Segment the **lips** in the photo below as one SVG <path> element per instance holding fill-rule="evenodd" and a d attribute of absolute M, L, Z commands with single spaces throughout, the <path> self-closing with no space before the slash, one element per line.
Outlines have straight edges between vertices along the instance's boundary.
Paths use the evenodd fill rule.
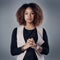
<path fill-rule="evenodd" d="M 32 20 L 30 17 L 28 20 Z"/>

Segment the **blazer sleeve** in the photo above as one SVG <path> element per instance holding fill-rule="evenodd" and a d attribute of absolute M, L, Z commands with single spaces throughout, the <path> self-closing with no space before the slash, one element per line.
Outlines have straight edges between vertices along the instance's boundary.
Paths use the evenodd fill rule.
<path fill-rule="evenodd" d="M 16 56 L 14 55 L 18 55 L 24 52 L 23 50 L 22 52 L 22 48 L 21 50 L 22 46 L 18 48 L 17 45 L 17 28 L 14 28 L 13 33 L 12 31 L 11 43 L 10 49 L 11 55 Z"/>
<path fill-rule="evenodd" d="M 41 46 L 43 49 L 41 53 L 42 54 L 48 55 L 47 54 L 49 53 L 49 49 L 48 38 L 47 34 L 45 29 L 43 27 L 43 40 L 45 41 Z"/>

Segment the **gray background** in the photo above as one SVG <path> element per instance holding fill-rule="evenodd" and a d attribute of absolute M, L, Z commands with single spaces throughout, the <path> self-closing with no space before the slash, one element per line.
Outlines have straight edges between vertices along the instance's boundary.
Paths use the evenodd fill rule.
<path fill-rule="evenodd" d="M 60 60 L 60 46 L 59 48 L 60 42 L 60 38 L 59 33 L 60 35 L 60 29 L 59 25 L 60 21 L 60 5 L 59 7 L 60 3 L 60 0 L 28 0 L 30 1 L 26 0 L 0 0 L 0 60 L 16 60 L 16 57 L 14 56 L 15 57 L 11 56 L 10 52 L 10 48 L 11 38 L 12 31 L 17 25 L 18 27 L 18 24 L 16 20 L 16 16 L 15 15 L 17 10 L 22 4 L 32 2 L 37 2 L 35 3 L 39 4 L 43 11 L 44 16 L 44 20 L 42 25 L 46 30 L 48 35 L 49 41 L 50 53 L 47 55 L 45 55 L 45 60 Z"/>

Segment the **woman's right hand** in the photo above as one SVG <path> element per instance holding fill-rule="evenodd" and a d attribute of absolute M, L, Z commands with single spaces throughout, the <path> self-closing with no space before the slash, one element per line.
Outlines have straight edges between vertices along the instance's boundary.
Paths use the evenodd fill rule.
<path fill-rule="evenodd" d="M 30 37 L 25 44 L 24 46 L 23 44 L 22 50 L 26 50 L 30 47 L 32 47 L 33 43 L 32 37 L 31 39 Z"/>

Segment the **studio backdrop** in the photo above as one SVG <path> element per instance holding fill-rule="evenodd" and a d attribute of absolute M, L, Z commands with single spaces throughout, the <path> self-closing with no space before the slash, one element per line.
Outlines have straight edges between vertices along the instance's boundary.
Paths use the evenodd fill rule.
<path fill-rule="evenodd" d="M 44 17 L 42 26 L 46 29 L 48 37 L 49 46 L 50 50 L 48 55 L 45 55 L 45 60 L 60 60 L 60 0 L 0 0 L 0 60 L 16 60 L 16 56 L 12 56 L 10 53 L 10 49 L 11 39 L 11 35 L 14 28 L 18 26 L 18 24 L 16 20 L 16 12 L 17 10 L 22 4 L 27 3 L 33 2 L 39 4 L 43 11 L 43 13 Z"/>

